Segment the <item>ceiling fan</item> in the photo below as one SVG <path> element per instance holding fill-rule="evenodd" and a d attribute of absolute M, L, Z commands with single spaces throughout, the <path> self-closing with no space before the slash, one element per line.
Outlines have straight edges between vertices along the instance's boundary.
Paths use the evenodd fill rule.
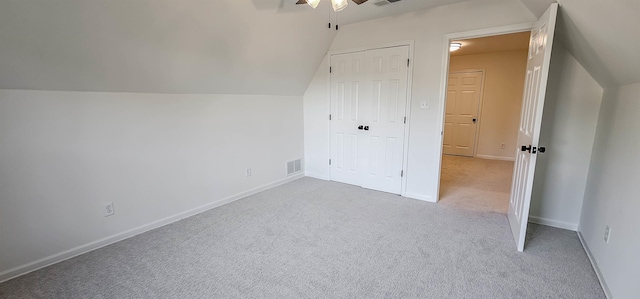
<path fill-rule="evenodd" d="M 331 0 L 333 10 L 336 12 L 343 10 L 348 4 L 348 0 Z M 307 4 L 311 6 L 311 7 L 315 9 L 318 5 L 320 1 L 321 0 L 300 0 L 295 4 Z M 368 1 L 369 0 L 351 0 L 358 5 L 362 4 Z"/>

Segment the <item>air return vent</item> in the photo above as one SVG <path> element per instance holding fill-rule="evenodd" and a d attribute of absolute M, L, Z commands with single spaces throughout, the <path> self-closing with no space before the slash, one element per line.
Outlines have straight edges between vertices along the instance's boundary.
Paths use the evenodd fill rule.
<path fill-rule="evenodd" d="M 377 6 L 383 6 L 388 4 L 398 2 L 402 0 L 383 0 L 381 1 L 375 2 L 373 3 Z"/>
<path fill-rule="evenodd" d="M 295 174 L 301 172 L 301 159 L 297 159 L 297 160 L 287 162 L 287 176 Z"/>

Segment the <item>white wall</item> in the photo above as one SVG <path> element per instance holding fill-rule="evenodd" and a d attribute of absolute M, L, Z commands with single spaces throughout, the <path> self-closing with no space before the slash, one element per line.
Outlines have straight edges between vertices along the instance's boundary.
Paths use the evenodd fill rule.
<path fill-rule="evenodd" d="M 573 56 L 566 51 L 561 43 L 555 42 L 553 51 L 539 145 L 547 147 L 547 152 L 538 156 L 531 203 L 530 220 L 534 222 L 574 230 L 578 228 L 587 179 L 588 172 L 603 93 L 603 89 L 578 62 Z"/>
<path fill-rule="evenodd" d="M 128 233 L 132 230 L 199 207 L 215 204 L 256 188 L 286 179 L 285 162 L 303 157 L 302 96 L 191 95 L 28 91 L 0 89 L 0 281 L 20 272 L 16 267 L 48 257 L 116 235 Z M 114 202 L 116 214 L 110 217 L 102 217 L 104 202 Z M 245 170 L 252 167 L 252 177 L 245 177 Z"/>
<path fill-rule="evenodd" d="M 329 127 L 328 118 L 330 111 L 329 106 L 329 102 L 326 97 L 328 90 L 329 78 L 328 69 L 328 57 L 325 57 L 315 74 L 303 97 L 304 101 L 304 140 L 305 162 L 305 175 L 308 176 L 328 180 L 329 178 L 329 167 L 328 163 L 329 147 Z"/>
<path fill-rule="evenodd" d="M 597 130 L 584 200 L 579 231 L 603 277 L 613 298 L 637 298 L 640 291 L 638 280 L 640 276 L 640 218 L 638 214 L 640 210 L 640 157 L 639 153 L 640 145 L 640 83 L 605 90 Z M 611 227 L 610 241 L 606 244 L 603 239 L 606 225 Z"/>
<path fill-rule="evenodd" d="M 476 157 L 510 160 L 514 160 L 518 133 L 527 61 L 528 50 L 518 50 L 456 56 L 451 56 L 449 71 L 453 72 L 473 69 L 478 70 L 484 70 L 483 98 L 479 116 L 478 136 L 476 153 Z M 505 148 L 501 149 L 501 144 L 505 144 Z"/>
<path fill-rule="evenodd" d="M 438 110 L 441 81 L 444 34 L 533 21 L 531 13 L 518 1 L 476 0 L 385 18 L 343 26 L 336 37 L 331 49 L 336 50 L 373 46 L 393 42 L 408 40 L 415 40 L 414 69 L 411 95 L 410 138 L 408 160 L 409 166 L 406 170 L 407 188 L 407 196 L 431 201 L 435 200 L 439 167 L 440 132 L 441 126 Z M 305 156 L 310 157 L 325 155 L 325 159 L 306 159 L 306 167 L 314 170 L 316 176 L 328 177 L 328 169 L 324 164 L 328 158 L 327 151 L 328 133 L 327 104 L 319 103 L 328 101 L 327 89 L 317 88 L 323 84 L 320 80 L 327 80 L 321 75 L 316 77 L 305 95 L 305 107 L 321 107 L 322 109 L 305 109 L 305 123 L 315 123 L 319 125 L 305 127 L 305 135 L 318 140 L 306 140 L 307 144 L 315 143 L 317 147 L 305 147 Z M 427 110 L 418 108 L 421 101 L 429 101 L 431 109 Z M 327 72 L 326 67 L 321 65 L 321 71 Z"/>

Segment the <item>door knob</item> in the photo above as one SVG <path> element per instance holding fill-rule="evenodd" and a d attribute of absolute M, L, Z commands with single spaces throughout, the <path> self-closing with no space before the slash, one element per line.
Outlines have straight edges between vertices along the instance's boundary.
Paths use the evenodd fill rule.
<path fill-rule="evenodd" d="M 523 146 L 525 145 L 521 146 L 521 151 L 526 151 L 530 153 L 531 153 L 532 146 L 531 145 L 527 146 Z"/>
<path fill-rule="evenodd" d="M 364 130 L 367 131 L 369 130 L 369 126 L 364 126 Z"/>
<path fill-rule="evenodd" d="M 363 126 L 361 125 L 359 126 L 358 127 L 359 130 L 363 130 Z"/>
<path fill-rule="evenodd" d="M 538 153 L 542 153 L 541 154 L 546 152 L 546 148 L 544 147 L 539 147 L 538 151 L 540 152 Z"/>
<path fill-rule="evenodd" d="M 477 119 L 475 118 L 472 119 L 473 123 L 476 123 Z"/>

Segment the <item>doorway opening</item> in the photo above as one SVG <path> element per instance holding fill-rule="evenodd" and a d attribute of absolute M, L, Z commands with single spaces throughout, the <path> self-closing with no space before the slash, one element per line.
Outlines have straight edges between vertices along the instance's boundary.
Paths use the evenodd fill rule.
<path fill-rule="evenodd" d="M 508 210 L 515 156 L 517 149 L 518 128 L 520 119 L 529 47 L 530 31 L 512 33 L 465 39 L 455 39 L 450 42 L 462 45 L 460 49 L 450 52 L 443 126 L 442 160 L 441 164 L 439 201 L 443 204 L 474 210 L 507 214 Z"/>

